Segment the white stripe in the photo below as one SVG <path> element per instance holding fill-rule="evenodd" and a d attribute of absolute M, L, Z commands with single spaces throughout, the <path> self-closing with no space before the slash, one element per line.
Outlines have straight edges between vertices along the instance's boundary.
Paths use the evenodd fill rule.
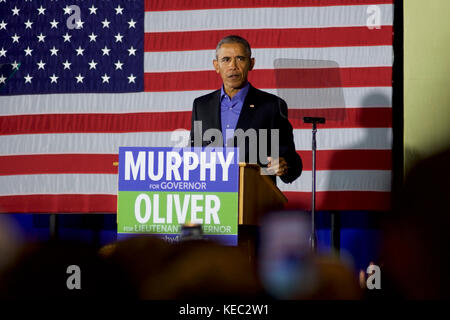
<path fill-rule="evenodd" d="M 172 132 L 143 132 L 139 133 L 81 133 L 59 134 L 42 134 L 10 135 L 0 136 L 0 155 L 54 154 L 81 153 L 106 154 L 118 154 L 118 146 L 138 146 L 171 147 L 176 145 L 176 141 L 171 141 Z M 392 130 L 388 128 L 365 128 L 323 129 L 319 128 L 317 134 L 317 150 L 346 150 L 377 149 L 382 150 L 391 149 L 392 141 Z M 297 150 L 311 150 L 311 129 L 298 129 L 293 131 Z M 188 142 L 189 131 L 183 130 L 179 132 Z"/>
<path fill-rule="evenodd" d="M 0 115 L 49 114 L 60 113 L 122 113 L 145 112 L 166 112 L 191 111 L 193 100 L 198 97 L 211 92 L 207 90 L 201 91 L 187 91 L 115 94 L 65 94 L 5 96 L 0 97 Z M 290 108 L 310 108 L 343 107 L 341 101 L 345 100 L 345 107 L 390 107 L 392 103 L 392 87 L 355 87 L 352 88 L 291 89 L 265 89 L 264 91 L 278 95 L 286 100 Z"/>
<path fill-rule="evenodd" d="M 294 68 L 317 68 L 362 67 L 393 66 L 393 51 L 392 46 L 367 46 L 365 47 L 343 47 L 321 48 L 279 48 L 257 49 L 252 50 L 252 55 L 255 59 L 255 70 L 260 69 L 277 69 L 285 67 Z M 145 72 L 166 72 L 197 71 L 214 70 L 212 61 L 215 57 L 215 50 L 198 50 L 196 51 L 145 52 L 144 57 L 144 68 Z M 283 59 L 293 59 L 293 61 L 287 61 Z"/>
<path fill-rule="evenodd" d="M 389 192 L 391 191 L 391 171 L 375 170 L 334 170 L 330 171 L 316 171 L 316 191 L 366 191 Z M 284 184 L 278 177 L 277 184 L 281 191 L 292 191 L 311 192 L 312 188 L 312 171 L 304 171 L 298 179 L 291 184 Z"/>
<path fill-rule="evenodd" d="M 0 176 L 0 196 L 13 195 L 44 194 L 117 194 L 118 177 L 117 174 L 43 174 L 41 175 L 22 175 Z"/>
<path fill-rule="evenodd" d="M 392 87 L 367 87 L 365 88 L 331 88 L 309 89 L 275 89 L 273 93 L 285 100 L 290 109 L 313 109 L 336 108 L 360 108 L 383 107 L 392 107 Z"/>
<path fill-rule="evenodd" d="M 36 175 L 22 175 L 0 176 L 0 196 L 13 195 L 44 194 L 117 194 L 117 184 L 118 178 L 116 174 L 40 174 Z M 333 171 L 317 171 L 316 176 L 316 191 L 371 191 L 390 192 L 390 187 L 391 175 L 390 171 L 369 170 L 348 170 L 346 171 L 337 170 Z M 301 176 L 293 184 L 285 184 L 280 181 L 277 182 L 281 191 L 292 191 L 311 192 L 311 171 L 304 171 Z"/>
<path fill-rule="evenodd" d="M 371 14 L 367 14 L 368 5 L 354 5 L 350 6 L 306 7 L 272 8 L 216 9 L 218 10 L 194 10 L 145 12 L 145 32 L 163 32 L 188 31 L 251 29 L 286 28 L 340 27 L 359 26 L 366 26 Z M 379 5 L 381 25 L 393 25 L 393 5 L 387 4 L 385 5 Z"/>
<path fill-rule="evenodd" d="M 355 128 L 333 129 L 320 129 L 320 125 L 318 125 L 318 129 L 316 134 L 317 150 L 358 150 L 369 149 L 384 150 L 392 148 L 392 128 Z M 311 150 L 312 140 L 312 130 L 302 129 L 294 130 L 294 137 L 295 145 L 297 150 Z"/>

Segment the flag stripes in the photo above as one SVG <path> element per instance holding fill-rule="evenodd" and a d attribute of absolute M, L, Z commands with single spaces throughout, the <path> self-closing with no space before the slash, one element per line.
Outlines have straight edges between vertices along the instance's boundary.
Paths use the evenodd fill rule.
<path fill-rule="evenodd" d="M 179 129 L 190 129 L 191 111 L 184 112 L 173 112 L 118 114 L 49 114 L 6 116 L 0 118 L 0 135 L 34 134 L 51 133 L 70 133 L 109 132 L 113 133 L 126 132 L 142 132 L 171 131 Z M 333 128 L 378 127 L 387 127 L 391 125 L 392 112 L 391 108 L 376 108 L 364 109 L 360 108 L 352 109 L 322 109 L 324 115 L 342 113 L 342 119 L 329 121 L 319 128 Z M 301 109 L 294 109 L 289 112 L 290 121 L 294 128 L 308 128 L 309 126 L 303 123 L 302 117 L 308 115 L 308 111 Z"/>
<path fill-rule="evenodd" d="M 144 92 L 133 94 L 126 93 L 120 94 L 106 94 L 100 95 L 90 94 L 42 95 L 33 95 L 0 97 L 0 115 L 19 115 L 65 113 L 77 113 L 81 114 L 94 113 L 130 113 L 192 111 L 192 103 L 195 98 L 210 92 L 210 90 L 194 90 L 190 91 L 178 91 Z M 289 110 L 298 109 L 343 108 L 359 108 L 392 107 L 392 87 L 350 87 L 348 88 L 321 88 L 291 89 L 282 88 L 278 89 L 263 89 L 267 92 L 278 95 L 293 98 L 289 103 Z"/>
<path fill-rule="evenodd" d="M 16 195 L 37 194 L 109 194 L 113 195 L 117 194 L 117 174 L 65 174 L 55 174 L 11 175 L 0 176 L 0 196 Z M 316 185 L 317 191 L 357 191 L 362 189 L 366 191 L 390 192 L 390 171 L 376 170 L 337 170 L 331 171 L 325 170 L 317 171 L 317 178 Z M 284 191 L 309 192 L 311 187 L 311 171 L 305 171 L 302 173 L 303 179 L 297 179 L 293 184 L 282 184 L 279 190 Z"/>
<path fill-rule="evenodd" d="M 352 5 L 350 6 L 295 7 L 237 8 L 214 10 L 165 11 L 151 11 L 145 13 L 145 32 L 167 32 L 221 30 L 268 29 L 311 28 L 346 27 L 367 27 L 368 5 Z M 383 14 L 380 17 L 380 26 L 392 25 L 393 19 L 393 4 L 381 4 L 377 6 Z"/>
<path fill-rule="evenodd" d="M 302 121 L 303 116 L 325 116 L 328 123 L 319 126 L 317 137 L 317 163 L 318 191 L 316 199 L 317 210 L 388 210 L 390 205 L 390 188 L 392 164 L 392 126 L 393 0 L 215 0 L 181 1 L 146 0 L 144 34 L 144 92 L 133 93 L 16 95 L 0 98 L 0 212 L 116 212 L 117 168 L 111 164 L 117 160 L 118 146 L 173 146 L 178 142 L 171 138 L 172 130 L 181 129 L 184 142 L 187 138 L 193 99 L 220 87 L 221 80 L 212 67 L 216 44 L 224 35 L 237 34 L 249 39 L 256 62 L 255 68 L 249 75 L 249 80 L 256 87 L 279 96 L 287 101 L 297 150 L 303 159 L 304 171 L 301 177 L 292 184 L 287 185 L 279 181 L 278 185 L 288 198 L 290 207 L 307 209 L 311 207 L 311 128 Z M 367 28 L 368 9 L 375 4 L 381 12 L 379 28 Z"/>
<path fill-rule="evenodd" d="M 34 154 L 30 155 L 0 156 L 0 176 L 9 175 L 46 174 L 71 173 L 94 173 L 117 174 L 118 168 L 112 164 L 118 161 L 118 154 Z M 319 150 L 317 153 L 317 158 L 316 169 L 321 170 L 391 170 L 392 166 L 391 161 L 391 150 Z M 311 151 L 304 150 L 298 152 L 303 160 L 304 170 L 308 171 L 312 170 L 311 157 Z"/>
<path fill-rule="evenodd" d="M 144 50 L 147 52 L 200 50 L 215 49 L 218 40 L 230 34 L 237 33 L 248 39 L 254 49 L 265 48 L 307 48 L 365 46 L 375 46 L 392 45 L 392 26 L 387 25 L 383 25 L 378 29 L 369 29 L 365 26 L 359 26 L 316 28 L 267 29 L 246 30 L 248 29 L 232 30 L 181 31 L 167 32 L 149 32 L 145 34 L 145 39 Z"/>
<path fill-rule="evenodd" d="M 197 0 L 192 3 L 182 0 L 174 0 L 170 1 L 162 0 L 145 0 L 145 11 L 161 11 L 184 10 L 224 9 L 227 8 L 247 8 L 270 7 L 300 7 L 331 6 L 359 5 L 393 4 L 393 0 L 230 0 L 226 1 L 218 0 Z"/>
<path fill-rule="evenodd" d="M 172 147 L 181 145 L 189 140 L 189 132 L 185 130 L 180 130 L 175 132 L 169 131 L 145 132 L 110 133 L 56 133 L 8 135 L 0 135 L 0 156 L 9 155 L 44 154 L 61 154 L 83 153 L 102 154 L 107 153 L 111 154 L 116 153 L 119 146 L 134 146 L 151 145 L 157 147 Z M 320 133 L 316 136 L 319 150 L 362 150 L 366 149 L 379 150 L 390 150 L 392 143 L 392 130 L 388 128 L 339 128 L 335 129 L 319 129 Z M 294 139 L 297 150 L 311 150 L 311 129 L 294 129 Z"/>

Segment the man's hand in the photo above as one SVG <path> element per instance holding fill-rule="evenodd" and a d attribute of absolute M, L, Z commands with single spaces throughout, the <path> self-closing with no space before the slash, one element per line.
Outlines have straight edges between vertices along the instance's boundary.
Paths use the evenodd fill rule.
<path fill-rule="evenodd" d="M 277 176 L 281 176 L 285 175 L 288 171 L 288 167 L 287 163 L 283 157 L 277 158 L 278 159 L 273 159 L 270 157 L 267 158 L 269 162 L 267 166 L 267 171 L 268 169 L 269 173 Z"/>

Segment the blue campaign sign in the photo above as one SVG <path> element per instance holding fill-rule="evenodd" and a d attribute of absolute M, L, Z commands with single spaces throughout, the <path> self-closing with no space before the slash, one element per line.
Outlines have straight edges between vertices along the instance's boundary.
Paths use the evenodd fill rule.
<path fill-rule="evenodd" d="M 145 234 L 158 236 L 169 241 L 179 241 L 182 237 L 182 226 L 190 223 L 202 225 L 203 238 L 216 241 L 226 245 L 237 245 L 238 221 L 239 156 L 237 148 L 187 148 L 179 149 L 169 148 L 129 147 L 119 147 L 119 185 L 117 215 L 118 213 L 118 239 L 139 234 Z"/>
<path fill-rule="evenodd" d="M 209 147 L 201 148 L 138 147 L 137 147 L 119 147 L 119 172 L 124 174 L 119 175 L 119 191 L 154 191 L 200 192 L 204 191 L 213 192 L 238 192 L 238 187 L 239 157 L 237 148 L 213 148 Z"/>

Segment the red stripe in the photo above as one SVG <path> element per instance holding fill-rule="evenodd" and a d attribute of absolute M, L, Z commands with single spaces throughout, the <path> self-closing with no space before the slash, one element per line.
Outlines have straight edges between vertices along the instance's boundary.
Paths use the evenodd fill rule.
<path fill-rule="evenodd" d="M 290 48 L 323 47 L 364 46 L 392 45 L 393 37 L 393 30 L 392 26 L 383 26 L 379 29 L 375 29 L 371 30 L 366 27 L 341 27 L 319 28 L 281 29 L 234 30 L 219 30 L 197 31 L 175 32 L 158 32 L 145 34 L 144 48 L 145 52 L 156 51 L 210 50 L 215 49 L 218 41 L 222 38 L 230 34 L 234 34 L 239 35 L 247 39 L 253 48 Z"/>
<path fill-rule="evenodd" d="M 117 208 L 117 199 L 116 195 L 87 195 L 79 194 L 69 195 L 34 195 L 0 196 L 0 213 L 73 213 L 77 212 L 88 213 L 94 212 L 111 213 L 115 213 Z M 316 192 L 316 210 L 365 210 L 386 211 L 390 209 L 390 193 L 386 192 L 378 192 L 352 191 L 350 192 L 341 191 L 337 192 Z M 303 192 L 284 192 L 289 200 L 287 207 L 306 210 L 311 210 L 311 193 Z"/>
<path fill-rule="evenodd" d="M 117 209 L 117 199 L 116 195 L 95 195 L 75 194 L 53 195 L 28 195 L 6 196 L 0 196 L 0 213 L 96 213 L 116 213 Z"/>
<path fill-rule="evenodd" d="M 0 117 L 0 135 L 59 133 L 87 133 L 140 132 L 154 132 L 171 131 L 182 128 L 190 130 L 191 111 L 183 112 L 151 113 L 123 114 L 43 114 L 8 116 Z M 295 129 L 307 129 L 311 126 L 303 123 L 303 116 L 325 117 L 329 120 L 323 125 L 319 125 L 320 128 L 392 127 L 392 109 L 388 108 L 358 108 L 314 109 L 290 109 L 289 114 L 290 121 Z"/>
<path fill-rule="evenodd" d="M 319 88 L 342 87 L 369 87 L 392 86 L 392 67 L 367 67 L 365 68 L 330 68 L 308 69 L 281 69 L 275 70 L 271 69 L 259 70 L 254 70 L 249 73 L 249 80 L 256 88 Z M 220 78 L 215 71 L 190 71 L 186 72 L 173 72 L 145 73 L 144 80 L 144 87 L 146 92 L 161 91 L 213 90 L 220 87 L 222 83 Z"/>
<path fill-rule="evenodd" d="M 58 133 L 81 132 L 113 132 L 170 131 L 180 128 L 190 129 L 191 111 L 180 111 L 178 112 L 164 112 L 121 114 L 47 114 L 4 116 L 0 117 L 0 135 L 19 134 Z M 392 111 L 391 107 L 379 108 L 344 108 L 304 109 L 289 109 L 289 118 L 294 128 L 298 129 L 309 128 L 309 125 L 303 124 L 303 116 L 326 117 L 328 121 L 320 128 L 343 128 L 366 127 L 392 127 Z"/>
<path fill-rule="evenodd" d="M 310 7 L 331 6 L 356 5 L 392 4 L 394 0 L 229 0 L 225 1 L 221 0 L 197 0 L 193 1 L 179 0 L 173 0 L 169 1 L 165 0 L 145 0 L 145 11 L 161 11 L 190 10 L 213 9 L 242 8 L 273 7 Z"/>
<path fill-rule="evenodd" d="M 0 176 L 11 175 L 44 174 L 118 174 L 118 167 L 112 164 L 118 161 L 118 154 L 57 154 L 47 155 L 43 155 L 34 155 L 0 156 Z M 319 150 L 316 154 L 316 166 L 317 170 L 391 170 L 392 166 L 391 161 L 391 150 Z M 311 170 L 311 151 L 297 151 L 303 160 L 304 170 Z"/>
<path fill-rule="evenodd" d="M 334 191 L 332 192 L 316 192 L 316 210 L 361 210 L 388 211 L 391 207 L 391 193 L 387 192 L 350 191 Z M 294 209 L 311 210 L 311 193 L 307 192 L 284 192 L 288 200 L 287 208 Z"/>
<path fill-rule="evenodd" d="M 316 169 L 319 170 L 392 170 L 392 155 L 391 150 L 318 150 L 316 153 Z M 303 151 L 296 151 L 301 156 L 303 164 L 303 170 L 310 171 L 312 170 L 312 151 Z"/>
<path fill-rule="evenodd" d="M 69 173 L 86 174 L 94 173 L 101 174 L 118 174 L 118 167 L 112 164 L 118 161 L 118 154 L 41 154 L 39 155 L 0 156 L 0 175 L 7 175 L 46 174 L 71 174 Z"/>
<path fill-rule="evenodd" d="M 31 115 L 9 116 L 0 117 L 0 135 L 17 134 L 61 133 L 74 133 L 78 132 L 87 133 L 137 132 L 154 131 L 171 131 L 180 128 L 190 128 L 191 111 L 187 112 L 175 112 L 167 113 L 163 112 L 155 113 L 111 114 L 45 114 Z"/>

